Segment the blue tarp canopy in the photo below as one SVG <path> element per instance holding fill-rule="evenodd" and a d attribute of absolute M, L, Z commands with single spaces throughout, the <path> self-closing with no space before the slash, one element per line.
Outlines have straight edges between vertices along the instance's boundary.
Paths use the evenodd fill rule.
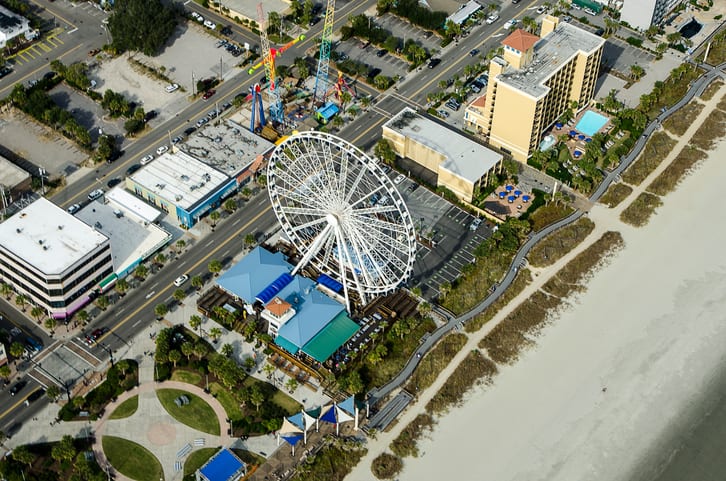
<path fill-rule="evenodd" d="M 264 304 L 266 304 L 272 300 L 283 288 L 292 282 L 293 278 L 289 273 L 283 273 L 274 281 L 255 297 Z"/>
<path fill-rule="evenodd" d="M 325 287 L 326 287 L 337 293 L 338 293 L 343 289 L 343 285 L 339 282 L 324 274 L 322 274 L 318 277 L 317 282 Z"/>
<path fill-rule="evenodd" d="M 245 470 L 245 464 L 230 451 L 225 448 L 218 453 L 203 466 L 199 471 L 204 478 L 209 481 L 227 481 L 235 478 Z"/>
<path fill-rule="evenodd" d="M 299 441 L 303 439 L 303 435 L 302 434 L 299 434 L 295 435 L 282 435 L 281 437 L 289 444 L 293 446 L 295 446 Z"/>

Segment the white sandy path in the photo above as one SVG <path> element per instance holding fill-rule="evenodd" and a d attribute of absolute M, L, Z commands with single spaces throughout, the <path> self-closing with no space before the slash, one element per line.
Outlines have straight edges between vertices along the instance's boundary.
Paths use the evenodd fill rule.
<path fill-rule="evenodd" d="M 401 481 L 455 476 L 462 481 L 478 479 L 622 479 L 658 438 L 688 403 L 690 389 L 708 381 L 706 374 L 724 354 L 719 349 L 704 349 L 705 342 L 715 347 L 726 340 L 726 327 L 719 311 L 687 316 L 674 312 L 677 305 L 695 309 L 702 303 L 692 300 L 694 295 L 725 303 L 721 289 L 708 288 L 711 280 L 702 276 L 726 239 L 726 229 L 706 218 L 713 205 L 721 205 L 719 184 L 711 170 L 724 171 L 716 160 L 726 152 L 724 145 L 712 153 L 706 167 L 686 180 L 646 228 L 632 229 L 619 222 L 620 212 L 666 168 L 726 92 L 726 85 L 710 101 L 663 163 L 615 210 L 596 205 L 590 214 L 597 226 L 587 240 L 550 268 L 542 270 L 532 284 L 473 337 L 438 378 L 400 418 L 398 425 L 369 444 L 369 453 L 347 478 L 354 481 L 371 480 L 370 463 L 424 407 L 470 349 L 515 307 L 543 285 L 554 273 L 608 230 L 623 231 L 627 247 L 612 265 L 597 274 L 577 307 L 563 314 L 538 342 L 539 346 L 518 363 L 503 370 L 491 388 L 479 389 L 465 405 L 441 419 L 432 441 L 420 443 L 424 456 L 418 460 L 407 459 Z M 693 288 L 682 293 L 685 302 L 673 303 L 683 279 L 691 279 Z M 680 338 L 686 319 L 709 320 L 686 332 L 693 336 Z M 726 259 L 719 259 L 723 265 L 712 270 L 717 277 L 726 273 Z M 679 376 L 687 376 L 689 390 L 673 381 Z M 643 431 L 632 431 L 631 423 L 643 423 Z M 703 232 L 704 221 L 715 232 Z"/>

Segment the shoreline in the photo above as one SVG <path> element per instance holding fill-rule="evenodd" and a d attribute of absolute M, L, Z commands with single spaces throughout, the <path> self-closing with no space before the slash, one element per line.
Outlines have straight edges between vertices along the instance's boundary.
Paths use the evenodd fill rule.
<path fill-rule="evenodd" d="M 670 338 L 671 345 L 658 346 L 659 351 L 651 352 L 652 359 L 638 359 L 644 372 L 639 371 L 632 365 L 641 351 L 647 351 L 648 343 L 660 340 L 657 334 L 678 327 L 677 319 L 668 319 L 668 314 L 675 312 L 676 307 L 691 306 L 691 295 L 677 306 L 672 303 L 665 305 L 657 299 L 645 307 L 644 299 L 632 298 L 634 288 L 642 290 L 647 294 L 662 295 L 668 299 L 667 293 L 678 294 L 678 284 L 682 276 L 691 276 L 690 281 L 698 280 L 698 273 L 689 270 L 696 262 L 684 263 L 679 253 L 684 252 L 697 256 L 703 273 L 721 259 L 708 259 L 708 252 L 718 252 L 719 243 L 713 244 L 713 239 L 721 235 L 721 246 L 726 240 L 726 231 L 719 226 L 708 225 L 708 234 L 701 226 L 708 223 L 707 212 L 715 206 L 720 204 L 717 178 L 721 175 L 726 183 L 726 176 L 718 171 L 718 157 L 726 155 L 726 148 L 723 142 L 708 153 L 708 159 L 699 164 L 693 173 L 685 177 L 675 191 L 664 198 L 665 204 L 651 220 L 652 225 L 642 229 L 635 229 L 621 223 L 616 215 L 633 200 L 638 192 L 644 190 L 653 178 L 669 165 L 673 157 L 687 141 L 691 135 L 682 136 L 678 147 L 668 156 L 671 160 L 667 160 L 641 184 L 627 202 L 615 209 L 608 209 L 600 204 L 594 207 L 591 214 L 597 225 L 596 230 L 581 246 L 586 247 L 605 230 L 619 230 L 627 238 L 625 251 L 617 254 L 611 265 L 605 267 L 589 280 L 586 293 L 566 300 L 570 307 L 555 315 L 553 325 L 545 328 L 542 334 L 535 341 L 535 347 L 523 354 L 521 360 L 511 366 L 500 366 L 500 375 L 495 377 L 492 387 L 472 389 L 461 407 L 455 408 L 448 414 L 438 417 L 439 423 L 427 440 L 423 440 L 418 444 L 422 455 L 419 459 L 404 458 L 405 468 L 399 477 L 400 481 L 417 478 L 451 474 L 447 466 L 458 466 L 457 475 L 461 476 L 462 468 L 470 466 L 473 472 L 477 471 L 477 479 L 485 473 L 471 465 L 473 460 L 482 461 L 483 453 L 497 452 L 496 461 L 504 464 L 498 469 L 494 466 L 489 466 L 488 477 L 499 479 L 538 479 L 543 474 L 553 453 L 563 451 L 568 454 L 557 463 L 549 465 L 551 471 L 540 479 L 582 479 L 586 477 L 597 479 L 598 468 L 592 463 L 598 455 L 612 460 L 606 465 L 609 476 L 602 479 L 636 479 L 631 477 L 637 471 L 644 475 L 648 464 L 662 465 L 664 458 L 671 459 L 675 456 L 672 439 L 682 439 L 684 430 L 690 432 L 698 428 L 699 422 L 710 410 L 704 407 L 702 402 L 694 403 L 694 399 L 684 399 L 685 392 L 693 388 L 696 382 L 709 399 L 709 379 L 719 379 L 718 368 L 726 358 L 726 352 L 720 353 L 716 363 L 707 354 L 716 352 L 726 339 L 726 328 L 720 332 L 717 325 L 708 325 L 709 335 L 698 339 L 697 334 L 686 331 L 682 341 L 675 335 Z M 609 325 L 614 325 L 623 320 L 600 319 L 600 323 L 590 326 L 593 331 L 577 331 L 582 325 L 574 324 L 567 329 L 567 318 L 602 295 L 617 301 L 599 305 L 598 309 L 581 318 L 588 321 L 610 310 L 618 311 L 617 306 L 628 305 L 630 324 L 622 325 L 620 335 L 635 335 L 640 342 L 639 349 L 631 350 L 633 341 L 625 337 L 609 339 L 623 352 L 603 352 L 602 357 L 611 361 L 599 366 L 589 366 L 589 371 L 583 364 L 573 361 L 587 358 L 597 351 L 598 345 L 594 345 L 576 355 L 569 355 L 571 366 L 556 363 L 556 358 L 548 358 L 550 370 L 540 372 L 531 365 L 532 357 L 541 357 L 544 349 L 551 349 L 551 345 L 559 343 L 561 348 L 574 339 L 585 344 L 592 338 L 606 340 L 614 333 L 605 329 Z M 703 366 L 699 373 L 689 371 L 689 381 L 678 391 L 665 381 L 653 386 L 654 392 L 640 392 L 633 379 L 622 379 L 622 372 L 612 372 L 606 369 L 614 361 L 618 362 L 635 377 L 649 375 L 643 378 L 648 380 L 660 373 L 656 369 L 668 365 L 669 360 L 662 357 L 663 353 L 678 354 L 672 351 L 680 341 L 706 345 L 718 336 L 724 336 L 720 344 L 714 344 L 712 349 L 693 349 L 692 345 L 683 346 L 682 352 L 686 352 Z M 659 407 L 661 412 L 651 420 L 652 427 L 643 427 L 642 433 L 647 433 L 636 447 L 623 451 L 621 440 L 601 440 L 602 445 L 598 451 L 589 446 L 590 438 L 599 432 L 597 428 L 615 423 L 620 430 L 625 427 L 616 423 L 625 417 L 632 422 L 653 416 Z M 358 480 L 368 479 L 372 476 L 368 460 L 387 448 L 387 441 L 394 438 L 401 427 L 395 426 L 391 433 L 379 434 L 379 439 L 370 443 L 370 455 L 354 469 L 348 479 Z M 620 406 L 622 412 L 608 412 L 604 418 L 601 412 L 603 398 L 630 401 L 627 405 Z M 507 468 L 523 470 L 526 463 L 533 463 L 538 458 L 540 462 L 538 467 L 525 475 L 519 475 L 508 478 Z M 611 463 L 623 464 L 621 457 L 629 457 L 628 466 L 634 473 L 621 473 L 619 478 L 613 471 Z M 715 277 L 710 282 L 717 284 L 722 280 L 726 291 L 726 261 L 722 261 L 719 272 L 710 271 Z M 570 389 L 568 396 L 558 400 L 548 397 L 547 390 L 557 387 Z M 548 419 L 566 418 L 563 406 L 570 406 L 575 418 L 563 423 L 548 425 Z M 684 373 L 693 363 L 674 355 L 669 361 Z M 528 410 L 542 408 L 537 403 L 551 402 L 548 406 L 554 410 L 545 420 L 539 409 L 534 417 Z M 514 389 L 509 383 L 516 381 L 523 383 L 515 388 L 521 391 L 520 395 L 507 398 L 502 394 L 507 388 Z M 574 458 L 584 454 L 574 449 L 579 442 L 592 458 L 589 462 L 584 459 L 574 463 Z M 698 243 L 684 245 L 676 249 L 673 244 L 683 243 L 686 232 L 692 232 Z M 568 478 L 568 472 L 582 465 L 589 465 L 591 469 Z M 624 290 L 618 290 L 618 286 L 631 278 L 642 281 Z M 404 427 L 412 417 L 410 412 L 406 412 L 398 421 Z M 684 424 L 683 414 L 690 408 L 694 413 L 692 420 Z M 702 296 L 709 292 L 708 285 L 696 283 Z M 408 409 L 415 415 L 420 410 L 424 400 Z M 590 426 L 584 432 L 579 432 L 587 421 L 596 422 L 598 426 Z M 665 323 L 660 328 L 650 327 L 654 332 L 647 334 L 648 323 L 656 326 L 658 322 Z M 717 304 L 722 300 L 726 308 L 726 299 L 713 298 L 708 301 Z M 508 436 L 509 450 L 502 448 L 506 444 L 500 436 Z M 704 204 L 704 188 L 712 198 Z M 533 431 L 537 433 L 537 427 L 541 431 L 533 443 L 531 439 Z M 575 436 L 564 436 L 568 429 L 576 430 Z M 528 453 L 516 456 L 511 453 L 528 449 Z M 603 274 L 614 271 L 619 272 L 615 278 Z M 522 398 L 535 401 L 532 406 L 522 402 Z M 660 257 L 649 264 L 643 259 L 652 259 L 655 254 Z M 565 373 L 564 379 L 551 377 L 553 373 L 561 375 Z M 518 437 L 511 433 L 514 428 L 521 430 Z M 522 426 L 523 419 L 530 419 L 529 426 Z M 612 451 L 620 451 L 620 457 L 613 458 Z M 721 312 L 711 313 L 711 318 L 717 318 Z M 436 383 L 431 389 L 437 390 L 441 383 Z M 717 399 L 709 403 L 716 408 Z M 648 443 L 642 443 L 646 436 L 650 438 Z M 625 429 L 623 435 L 634 434 Z M 643 444 L 651 453 L 643 452 Z M 467 412 L 464 421 L 458 418 Z M 623 258 L 628 259 L 628 263 L 623 266 Z M 559 338 L 553 338 L 555 332 L 559 332 Z M 503 422 L 504 417 L 510 420 L 509 424 Z M 674 376 L 674 372 L 669 369 L 665 371 Z M 487 329 L 486 324 L 477 336 Z M 492 430 L 491 422 L 499 429 Z M 669 391 L 668 397 L 663 395 L 663 391 Z M 697 128 L 701 123 L 694 123 L 693 127 Z M 500 396 L 506 400 L 495 401 Z M 603 276 L 610 284 L 604 284 Z M 458 356 L 451 364 L 457 364 Z M 567 382 L 577 381 L 574 386 Z M 470 408 L 477 403 L 478 409 Z M 471 446 L 476 446 L 476 450 L 471 451 Z M 632 456 L 638 451 L 637 459 Z M 666 281 L 672 284 L 660 285 Z M 572 256 L 568 255 L 565 259 L 570 260 Z M 560 269 L 555 263 L 555 271 Z M 618 391 L 618 386 L 626 389 Z M 693 307 L 700 306 L 698 301 Z M 509 462 L 502 462 L 505 457 Z M 463 451 L 467 455 L 460 456 Z M 576 440 L 573 445 L 572 437 Z"/>

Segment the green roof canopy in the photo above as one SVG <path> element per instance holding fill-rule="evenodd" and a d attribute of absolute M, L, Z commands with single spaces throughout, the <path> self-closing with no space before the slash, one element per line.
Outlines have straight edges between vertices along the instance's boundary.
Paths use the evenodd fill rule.
<path fill-rule="evenodd" d="M 603 7 L 601 4 L 593 0 L 572 0 L 572 4 L 578 5 L 584 8 L 589 8 L 597 13 L 599 13 L 602 11 Z"/>
<path fill-rule="evenodd" d="M 332 321 L 307 343 L 302 347 L 304 352 L 321 363 L 326 361 L 333 353 L 359 330 L 359 326 L 355 322 L 350 319 L 345 311 L 341 311 Z"/>

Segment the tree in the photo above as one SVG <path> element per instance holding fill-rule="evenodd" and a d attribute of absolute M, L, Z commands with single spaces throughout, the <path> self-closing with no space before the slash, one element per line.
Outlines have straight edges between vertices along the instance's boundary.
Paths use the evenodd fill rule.
<path fill-rule="evenodd" d="M 194 330 L 198 330 L 201 336 L 201 328 L 202 320 L 200 316 L 196 315 L 192 315 L 189 320 L 189 324 L 192 329 Z"/>
<path fill-rule="evenodd" d="M 186 243 L 184 239 L 178 239 L 176 242 L 176 249 L 181 252 L 185 247 L 186 245 Z"/>
<path fill-rule="evenodd" d="M 271 378 L 277 369 L 274 365 L 268 363 L 264 365 L 262 369 L 268 379 Z"/>
<path fill-rule="evenodd" d="M 361 97 L 359 100 L 364 109 L 366 109 L 370 106 L 371 102 L 371 99 L 368 95 Z"/>
<path fill-rule="evenodd" d="M 209 330 L 209 334 L 215 343 L 216 342 L 222 334 L 222 330 L 218 327 L 214 327 Z"/>
<path fill-rule="evenodd" d="M 89 320 L 90 316 L 86 310 L 82 310 L 76 313 L 76 315 L 78 321 L 85 325 Z"/>
<path fill-rule="evenodd" d="M 645 71 L 641 66 L 634 64 L 630 66 L 630 77 L 634 80 L 639 80 L 645 73 Z"/>
<path fill-rule="evenodd" d="M 42 317 L 45 313 L 45 311 L 42 307 L 38 306 L 33 306 L 31 309 L 31 316 L 36 319 L 39 323 Z"/>
<path fill-rule="evenodd" d="M 525 30 L 529 32 L 534 34 L 537 32 L 538 26 L 538 25 L 537 21 L 533 18 L 529 16 L 524 16 L 521 20 L 522 25 L 524 29 Z"/>
<path fill-rule="evenodd" d="M 198 290 L 200 290 L 204 283 L 203 279 L 200 275 L 196 275 L 191 278 L 191 282 L 192 286 Z"/>
<path fill-rule="evenodd" d="M 50 400 L 54 401 L 59 397 L 61 393 L 59 388 L 58 386 L 54 384 L 50 384 L 47 389 L 46 391 L 46 395 Z"/>
<path fill-rule="evenodd" d="M 249 233 L 244 237 L 244 242 L 247 247 L 252 247 L 256 242 L 255 236 L 253 234 Z"/>
<path fill-rule="evenodd" d="M 117 281 L 115 285 L 115 289 L 120 296 L 123 297 L 127 292 L 130 288 L 128 281 L 124 278 L 122 278 Z"/>
<path fill-rule="evenodd" d="M 8 381 L 11 375 L 11 371 L 9 366 L 7 364 L 3 364 L 5 365 L 0 366 L 0 377 L 4 379 L 6 383 Z"/>
<path fill-rule="evenodd" d="M 396 158 L 396 153 L 391 144 L 389 140 L 381 138 L 376 144 L 374 150 L 374 155 L 380 159 L 385 163 L 389 165 L 394 165 Z"/>
<path fill-rule="evenodd" d="M 135 277 L 136 277 L 141 280 L 144 280 L 148 274 L 148 269 L 145 265 L 141 264 L 140 264 L 135 268 L 134 273 Z"/>
<path fill-rule="evenodd" d="M 270 11 L 268 14 L 268 33 L 270 34 L 276 31 L 279 35 L 281 32 L 282 17 L 278 12 L 274 11 Z"/>
<path fill-rule="evenodd" d="M 232 345 L 228 343 L 225 343 L 221 348 L 221 353 L 226 357 L 231 357 L 234 352 L 234 349 Z"/>
<path fill-rule="evenodd" d="M 21 358 L 24 352 L 25 348 L 23 344 L 19 342 L 15 341 L 9 347 L 8 351 L 13 358 L 15 363 L 17 363 L 17 359 Z"/>
<path fill-rule="evenodd" d="M 22 294 L 17 294 L 16 297 L 15 301 L 18 306 L 24 311 L 25 311 L 25 307 L 28 301 L 28 297 L 26 295 Z"/>
<path fill-rule="evenodd" d="M 177 366 L 177 362 L 181 359 L 182 355 L 179 351 L 174 349 L 174 350 L 169 351 L 168 356 L 169 361 L 171 361 L 175 369 Z"/>
<path fill-rule="evenodd" d="M 256 411 L 259 411 L 259 408 L 263 403 L 265 399 L 264 394 L 260 389 L 256 383 L 249 389 L 249 401 L 256 407 Z"/>
<path fill-rule="evenodd" d="M 216 227 L 216 224 L 218 220 L 219 220 L 221 216 L 219 212 L 215 210 L 210 213 L 210 219 L 212 222 L 212 228 Z"/>
<path fill-rule="evenodd" d="M 108 19 L 108 29 L 112 37 L 112 45 L 117 52 L 132 51 L 141 51 L 146 55 L 153 56 L 163 47 L 176 28 L 177 22 L 174 8 L 167 5 L 160 0 L 116 0 L 113 12 Z"/>
<path fill-rule="evenodd" d="M 45 322 L 45 327 L 52 333 L 57 325 L 57 321 L 54 317 L 49 317 Z"/>
<path fill-rule="evenodd" d="M 292 393 L 297 389 L 298 385 L 298 381 L 294 378 L 289 378 L 285 384 L 286 387 L 290 393 Z"/>
<path fill-rule="evenodd" d="M 103 295 L 97 297 L 95 303 L 102 311 L 104 311 L 108 308 L 109 304 L 109 300 L 107 296 Z"/>
<path fill-rule="evenodd" d="M 64 435 L 60 441 L 53 446 L 51 453 L 51 457 L 55 460 L 60 462 L 72 460 L 76 455 L 77 451 L 74 445 L 73 437 L 69 435 Z M 75 399 L 80 399 L 83 403 L 83 397 Z"/>
<path fill-rule="evenodd" d="M 200 360 L 209 353 L 209 349 L 206 343 L 200 340 L 194 344 L 194 354 L 197 355 L 198 359 Z"/>
<path fill-rule="evenodd" d="M 27 466 L 31 466 L 35 459 L 35 455 L 30 452 L 27 446 L 22 445 L 15 447 L 12 451 L 12 458 L 16 461 Z"/>
<path fill-rule="evenodd" d="M 439 289 L 438 288 L 441 298 L 445 298 L 451 290 L 452 288 L 451 284 L 447 281 L 445 281 L 440 284 Z"/>
<path fill-rule="evenodd" d="M 122 359 L 116 363 L 116 368 L 121 371 L 122 375 L 125 376 L 127 371 L 131 368 L 131 363 L 126 359 Z"/>
<path fill-rule="evenodd" d="M 158 253 L 155 257 L 154 259 L 155 263 L 163 266 L 166 262 L 167 261 L 167 257 L 162 253 Z"/>
<path fill-rule="evenodd" d="M 302 25 L 307 26 L 312 19 L 312 13 L 314 5 L 312 0 L 305 0 L 303 7 L 301 21 Z"/>
<path fill-rule="evenodd" d="M 154 312 L 156 316 L 159 320 L 163 318 L 168 312 L 168 307 L 166 303 L 160 303 L 155 306 L 154 311 Z"/>
<path fill-rule="evenodd" d="M 237 207 L 237 203 L 234 198 L 230 198 L 225 201 L 223 208 L 230 214 L 236 211 Z"/>
<path fill-rule="evenodd" d="M 181 351 L 188 361 L 194 352 L 194 346 L 191 342 L 187 341 L 181 344 Z"/>
<path fill-rule="evenodd" d="M 445 28 L 446 34 L 448 38 L 453 38 L 461 34 L 461 26 L 452 20 L 450 19 L 446 21 Z"/>
<path fill-rule="evenodd" d="M 218 260 L 213 260 L 208 263 L 208 271 L 216 276 L 221 272 L 222 268 L 222 263 Z"/>
<path fill-rule="evenodd" d="M 352 394 L 356 394 L 362 392 L 365 386 L 362 380 L 358 371 L 352 371 L 346 379 L 347 391 Z"/>
<path fill-rule="evenodd" d="M 179 288 L 174 291 L 173 296 L 174 299 L 182 305 L 182 301 L 186 298 L 186 293 L 184 289 Z"/>
<path fill-rule="evenodd" d="M 0 282 L 0 294 L 4 296 L 8 300 L 10 300 L 13 291 L 12 287 L 8 284 L 4 282 Z"/>
<path fill-rule="evenodd" d="M 418 304 L 417 309 L 418 313 L 423 317 L 425 317 L 429 315 L 432 311 L 432 305 L 427 302 L 422 302 Z"/>

